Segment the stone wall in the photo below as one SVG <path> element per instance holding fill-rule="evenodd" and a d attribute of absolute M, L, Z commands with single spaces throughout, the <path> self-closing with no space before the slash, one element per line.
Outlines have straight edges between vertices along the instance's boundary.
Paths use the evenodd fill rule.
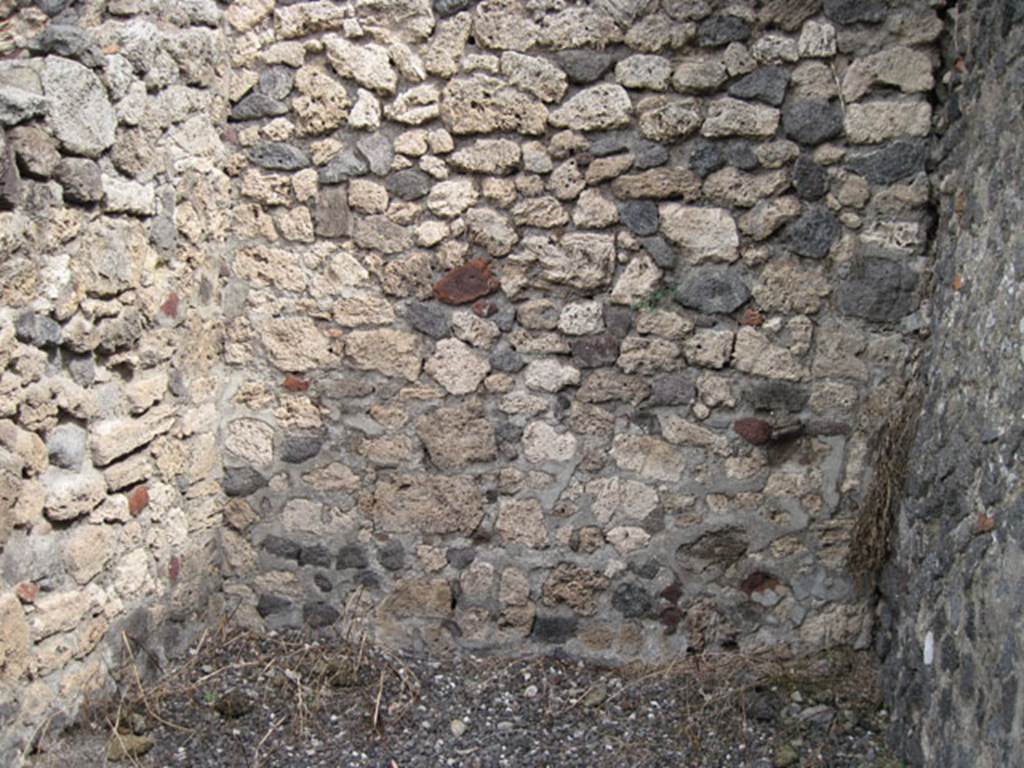
<path fill-rule="evenodd" d="M 83 698 L 96 694 L 130 646 L 144 672 L 190 638 L 218 580 L 216 566 L 221 515 L 217 418 L 223 326 L 217 292 L 230 212 L 231 181 L 219 170 L 224 152 L 219 134 L 227 109 L 222 87 L 228 64 L 218 27 L 220 12 L 213 2 L 16 2 L 0 1 L 0 707 L 0 764 L 12 766 L 38 730 L 58 731 Z"/>
<path fill-rule="evenodd" d="M 225 588 L 246 621 L 278 627 L 366 617 L 378 640 L 406 646 L 552 650 L 610 658 L 662 658 L 702 648 L 866 644 L 872 609 L 856 592 L 844 566 L 870 436 L 888 419 L 925 318 L 917 311 L 930 217 L 926 164 L 939 19 L 926 3 L 799 2 L 741 3 L 381 2 L 242 3 L 228 8 L 232 71 L 228 171 L 234 176 L 236 242 L 223 286 L 228 383 L 221 413 L 229 528 L 225 533 Z"/>
<path fill-rule="evenodd" d="M 958 14 L 952 16 L 941 120 L 943 131 L 935 180 L 941 208 L 937 234 L 931 347 L 921 373 L 925 395 L 909 465 L 910 473 L 899 515 L 896 554 L 882 583 L 887 607 L 881 641 L 894 716 L 893 739 L 914 766 L 1020 766 L 1024 704 L 1024 563 L 1020 471 L 1021 440 L 1024 433 L 1021 338 L 1024 312 L 1024 202 L 1020 181 L 1024 168 L 1024 10 L 1021 2 L 960 2 Z"/>
<path fill-rule="evenodd" d="M 3 757 L 23 747 L 50 713 L 67 712 L 135 644 L 161 659 L 224 602 L 234 620 L 260 627 L 323 626 L 358 618 L 379 641 L 410 648 L 566 652 L 609 659 L 660 659 L 699 649 L 867 645 L 874 609 L 855 589 L 845 564 L 872 439 L 899 399 L 928 319 L 921 307 L 931 215 L 927 164 L 940 19 L 928 3 L 836 0 L 706 1 L 379 0 L 315 1 L 0 0 L 0 411 L 0 715 Z"/>

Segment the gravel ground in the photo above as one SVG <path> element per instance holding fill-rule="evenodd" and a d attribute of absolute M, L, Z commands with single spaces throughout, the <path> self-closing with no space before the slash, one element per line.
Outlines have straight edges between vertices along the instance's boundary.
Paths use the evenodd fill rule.
<path fill-rule="evenodd" d="M 663 667 L 608 668 L 559 658 L 502 659 L 461 656 L 442 660 L 400 657 L 327 638 L 239 633 L 208 638 L 187 662 L 143 689 L 129 672 L 120 701 L 92 713 L 91 723 L 80 726 L 28 761 L 33 768 L 121 765 L 201 768 L 480 767 L 588 766 L 609 768 L 843 766 L 897 768 L 882 746 L 886 714 L 880 710 L 876 673 L 867 655 L 841 652 L 793 661 L 728 654 L 693 656 Z"/>

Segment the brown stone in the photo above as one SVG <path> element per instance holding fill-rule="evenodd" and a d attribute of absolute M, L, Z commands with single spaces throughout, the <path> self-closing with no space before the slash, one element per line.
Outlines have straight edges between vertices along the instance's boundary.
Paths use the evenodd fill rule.
<path fill-rule="evenodd" d="M 760 592 L 772 589 L 779 584 L 778 580 L 769 574 L 758 571 L 749 575 L 741 582 L 740 589 L 749 595 L 756 592 Z"/>
<path fill-rule="evenodd" d="M 492 316 L 498 312 L 498 308 L 492 301 L 484 299 L 479 299 L 473 303 L 471 309 L 476 315 L 482 318 L 487 318 Z"/>
<path fill-rule="evenodd" d="M 772 435 L 772 426 L 764 420 L 752 418 L 745 418 L 734 421 L 733 430 L 741 437 L 748 442 L 754 445 L 763 445 L 771 441 Z"/>
<path fill-rule="evenodd" d="M 147 486 L 139 486 L 131 491 L 128 496 L 129 508 L 130 514 L 134 517 L 136 517 L 148 506 L 150 499 Z"/>
<path fill-rule="evenodd" d="M 469 536 L 477 527 L 483 516 L 483 497 L 476 481 L 472 478 L 421 474 L 408 474 L 377 483 L 369 514 L 378 531 L 397 533 L 441 534 L 456 533 Z"/>
<path fill-rule="evenodd" d="M 438 281 L 434 287 L 434 294 L 441 301 L 448 304 L 457 305 L 472 302 L 494 292 L 500 288 L 500 283 L 493 275 L 490 270 L 490 263 L 483 259 L 474 259 L 463 266 L 453 269 Z"/>
<path fill-rule="evenodd" d="M 176 318 L 177 316 L 180 302 L 179 296 L 174 292 L 170 292 L 160 308 L 161 312 L 166 316 L 170 318 Z"/>
<path fill-rule="evenodd" d="M 424 444 L 433 463 L 440 469 L 457 469 L 472 463 L 492 460 L 496 455 L 497 449 L 494 429 L 483 415 L 483 409 L 477 404 L 470 403 L 459 407 L 443 407 L 417 418 L 415 431 Z"/>
<path fill-rule="evenodd" d="M 24 603 L 34 603 L 40 592 L 40 586 L 33 582 L 26 581 L 18 584 L 15 589 L 17 597 Z"/>
<path fill-rule="evenodd" d="M 544 584 L 543 591 L 543 602 L 551 606 L 562 604 L 583 615 L 593 615 L 597 609 L 597 593 L 605 589 L 609 581 L 597 571 L 569 563 L 560 563 L 550 574 Z"/>
<path fill-rule="evenodd" d="M 283 386 L 287 391 L 298 392 L 307 391 L 310 385 L 309 382 L 293 375 L 287 375 L 283 382 Z"/>

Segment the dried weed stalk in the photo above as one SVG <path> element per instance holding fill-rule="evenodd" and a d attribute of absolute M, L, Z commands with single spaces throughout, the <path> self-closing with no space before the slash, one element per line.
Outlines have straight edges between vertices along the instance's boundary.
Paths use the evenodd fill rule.
<path fill-rule="evenodd" d="M 873 471 L 871 481 L 861 503 L 852 531 L 847 564 L 850 571 L 862 584 L 874 585 L 883 566 L 888 559 L 891 548 L 897 508 L 905 479 L 909 453 L 916 429 L 920 406 L 920 393 L 916 386 L 911 385 L 894 417 L 883 425 L 876 438 L 873 456 Z"/>

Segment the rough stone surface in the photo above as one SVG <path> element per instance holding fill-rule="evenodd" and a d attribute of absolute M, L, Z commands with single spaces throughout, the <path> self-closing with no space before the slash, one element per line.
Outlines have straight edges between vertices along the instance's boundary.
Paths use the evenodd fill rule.
<path fill-rule="evenodd" d="M 456 339 L 444 339 L 438 343 L 434 355 L 429 358 L 424 367 L 425 372 L 434 378 L 445 390 L 454 395 L 463 395 L 475 392 L 491 368 L 487 359 L 472 351 L 468 345 Z"/>
<path fill-rule="evenodd" d="M 484 462 L 494 459 L 497 451 L 494 430 L 490 423 L 483 417 L 480 409 L 472 406 L 459 407 L 444 407 L 419 418 L 416 423 L 416 433 L 423 442 L 434 465 L 443 470 L 458 469 L 475 462 Z"/>
<path fill-rule="evenodd" d="M 602 84 L 583 90 L 550 114 L 549 118 L 552 125 L 573 130 L 588 131 L 605 130 L 622 126 L 629 122 L 632 111 L 631 101 L 625 90 L 620 85 Z"/>
<path fill-rule="evenodd" d="M 896 261 L 875 257 L 865 257 L 855 262 L 838 288 L 837 295 L 839 307 L 846 314 L 880 322 L 895 322 L 911 312 L 916 304 L 917 276 L 905 266 Z"/>
<path fill-rule="evenodd" d="M 761 101 L 774 107 L 778 107 L 782 105 L 790 78 L 788 72 L 780 67 L 764 67 L 754 71 L 729 86 L 730 95 L 742 99 L 752 99 Z"/>
<path fill-rule="evenodd" d="M 1018 59 L 1024 47 L 1021 8 L 1013 4 L 968 3 L 960 9 L 955 56 L 973 62 L 943 109 L 953 122 L 945 161 L 949 194 L 940 195 L 935 253 L 937 278 L 929 324 L 933 344 L 920 372 L 921 400 L 908 405 L 918 424 L 906 458 L 907 477 L 893 512 L 900 534 L 880 582 L 886 622 L 876 641 L 890 685 L 886 700 L 898 719 L 888 735 L 909 764 L 1012 764 L 1017 758 L 1021 708 L 1024 704 L 1019 675 L 1021 652 L 1021 521 L 1013 511 L 1016 494 L 1011 478 L 1021 421 L 1016 373 L 1020 370 L 1020 295 L 1005 291 L 1022 233 L 1020 217 L 1005 214 L 1019 209 L 1022 124 L 1018 86 L 1002 62 Z M 894 316 L 903 310 L 879 303 L 879 314 Z M 896 270 L 886 266 L 891 282 L 905 285 Z M 881 277 L 883 264 L 864 269 Z M 967 381 L 984 382 L 976 394 Z M 888 412 L 898 414 L 903 405 L 897 401 Z"/>
<path fill-rule="evenodd" d="M 746 136 L 753 137 L 771 137 L 779 126 L 780 115 L 778 110 L 770 106 L 753 104 L 733 98 L 727 97 L 712 102 L 708 108 L 707 116 L 701 129 L 702 136 L 708 137 Z"/>
<path fill-rule="evenodd" d="M 843 130 L 843 113 L 838 103 L 821 100 L 806 100 L 794 102 L 785 109 L 783 115 L 783 129 L 787 137 L 802 144 L 817 145 L 839 136 Z"/>
<path fill-rule="evenodd" d="M 841 225 L 834 215 L 824 207 L 816 206 L 810 208 L 785 228 L 788 247 L 797 255 L 819 259 L 827 255 L 832 245 L 841 233 Z"/>
<path fill-rule="evenodd" d="M 470 478 L 418 474 L 401 476 L 378 484 L 375 490 L 370 515 L 376 529 L 384 532 L 397 533 L 470 534 L 475 530 L 483 515 L 483 499 L 477 486 Z"/>
<path fill-rule="evenodd" d="M 108 98 L 106 90 L 97 76 L 82 64 L 59 56 L 49 56 L 46 60 L 42 75 L 42 85 L 49 104 L 46 119 L 55 136 L 68 152 L 89 157 L 97 157 L 114 143 L 117 124 L 117 118 Z"/>
<path fill-rule="evenodd" d="M 684 257 L 691 263 L 699 263 L 707 261 L 733 261 L 738 257 L 739 239 L 735 221 L 725 209 L 684 206 L 673 202 L 661 207 L 662 230 L 666 237 L 678 245 Z"/>
<path fill-rule="evenodd" d="M 676 289 L 675 300 L 683 306 L 710 314 L 729 314 L 745 304 L 751 295 L 749 289 L 735 273 L 721 268 L 705 268 L 691 270 Z"/>
<path fill-rule="evenodd" d="M 2 607 L 0 675 L 31 676 L 31 697 L 0 687 L 0 764 L 44 722 L 72 722 L 85 679 L 102 683 L 123 628 L 147 647 L 137 658 L 169 659 L 202 628 L 207 605 L 261 631 L 331 624 L 357 607 L 377 636 L 401 649 L 563 645 L 568 655 L 657 662 L 700 650 L 783 648 L 798 653 L 869 642 L 871 612 L 845 564 L 883 426 L 938 317 L 977 334 L 960 344 L 988 358 L 960 379 L 951 345 L 927 380 L 955 382 L 985 420 L 963 418 L 943 433 L 943 445 L 1012 446 L 1012 415 L 1000 421 L 990 408 L 1014 393 L 1015 238 L 1019 22 L 1007 3 L 963 3 L 941 15 L 935 4 L 772 0 L 566 3 L 544 0 L 313 0 L 22 2 L 0 2 L 0 293 L 0 571 L 17 577 L 31 632 L 21 644 L 18 612 Z M 1000 550 L 1015 539 L 996 500 L 1015 470 L 987 455 L 936 519 L 947 543 L 966 530 Z M 919 664 L 923 631 L 934 630 L 937 661 L 950 634 L 917 615 L 897 621 L 920 707 L 943 708 L 945 679 Z M 772 440 L 755 447 L 732 428 L 746 418 L 768 423 Z M 1007 694 L 964 698 L 963 711 L 992 713 Z M 747 578 L 769 570 L 776 587 L 747 594 Z M 962 756 L 931 751 L 919 764 L 972 764 Z M 968 733 L 972 744 L 995 744 L 990 720 Z M 996 267 L 950 259 L 985 248 Z M 912 543 L 913 572 L 929 573 L 924 549 Z M 33 699 L 43 691 L 60 705 L 33 715 Z M 968 146 L 977 175 L 955 175 Z M 913 520 L 898 529 L 931 535 Z"/>

